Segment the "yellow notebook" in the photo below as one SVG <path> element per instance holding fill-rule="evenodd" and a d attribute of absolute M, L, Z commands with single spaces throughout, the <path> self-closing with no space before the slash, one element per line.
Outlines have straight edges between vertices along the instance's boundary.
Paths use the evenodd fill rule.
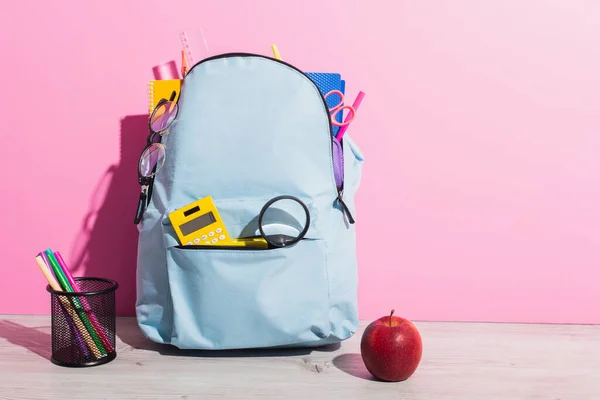
<path fill-rule="evenodd" d="M 173 91 L 176 91 L 175 101 L 177 101 L 179 96 L 182 80 L 180 79 L 171 79 L 169 80 L 150 80 L 148 86 L 149 114 L 151 114 L 157 104 L 162 98 L 169 99 Z"/>

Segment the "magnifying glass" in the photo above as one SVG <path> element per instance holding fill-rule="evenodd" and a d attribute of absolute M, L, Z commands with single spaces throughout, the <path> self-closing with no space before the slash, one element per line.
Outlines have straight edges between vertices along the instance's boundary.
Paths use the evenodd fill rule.
<path fill-rule="evenodd" d="M 290 246 L 298 242 L 303 239 L 308 231 L 310 224 L 310 214 L 307 205 L 296 197 L 289 195 L 283 195 L 275 197 L 267 202 L 263 207 L 260 212 L 258 220 L 258 227 L 262 238 L 266 240 L 270 247 L 277 248 Z"/>

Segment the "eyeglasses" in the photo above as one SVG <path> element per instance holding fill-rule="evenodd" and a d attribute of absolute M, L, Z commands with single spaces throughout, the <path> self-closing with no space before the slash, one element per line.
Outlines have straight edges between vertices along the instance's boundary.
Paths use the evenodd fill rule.
<path fill-rule="evenodd" d="M 141 191 L 134 222 L 136 225 L 140 222 L 151 196 L 153 180 L 155 176 L 164 164 L 166 157 L 166 148 L 161 142 L 163 137 L 169 133 L 169 128 L 177 116 L 178 112 L 178 105 L 174 100 L 176 96 L 176 92 L 174 90 L 169 100 L 161 99 L 153 111 L 149 120 L 149 135 L 147 139 L 147 144 L 140 157 L 138 164 L 138 182 L 141 186 Z"/>

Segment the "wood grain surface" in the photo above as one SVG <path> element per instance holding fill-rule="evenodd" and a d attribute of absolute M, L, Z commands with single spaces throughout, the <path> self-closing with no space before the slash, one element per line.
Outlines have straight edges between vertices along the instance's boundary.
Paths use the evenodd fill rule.
<path fill-rule="evenodd" d="M 494 400 L 498 399 L 575 400 L 600 400 L 600 326 L 424 322 L 415 322 L 423 337 L 424 349 L 422 362 L 415 374 L 404 382 L 390 383 L 375 381 L 364 368 L 359 349 L 360 337 L 367 322 L 363 322 L 359 332 L 339 346 L 325 348 L 281 351 L 230 351 L 224 352 L 184 351 L 150 342 L 143 335 L 132 318 L 119 318 L 117 324 L 117 358 L 109 364 L 96 367 L 77 369 L 56 366 L 49 361 L 51 348 L 49 316 L 0 315 L 0 399 L 285 399 L 345 399 Z"/>

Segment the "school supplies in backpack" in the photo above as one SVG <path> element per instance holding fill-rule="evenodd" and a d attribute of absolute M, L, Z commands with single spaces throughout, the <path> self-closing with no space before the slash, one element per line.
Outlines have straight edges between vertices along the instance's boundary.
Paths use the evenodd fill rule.
<path fill-rule="evenodd" d="M 333 108 L 339 100 L 339 97 L 335 96 L 331 96 L 325 97 L 330 92 L 334 90 L 340 91 L 343 94 L 345 94 L 345 82 L 339 73 L 315 72 L 306 72 L 306 75 L 315 82 L 321 93 L 324 97 L 329 108 Z M 333 135 L 336 136 L 340 128 L 339 126 L 333 125 L 332 128 Z M 342 123 L 342 114 L 338 113 L 335 118 L 338 122 Z"/>
<path fill-rule="evenodd" d="M 257 54 L 229 53 L 206 58 L 191 66 L 182 82 L 177 102 L 177 115 L 168 128 L 169 133 L 160 136 L 164 151 L 162 168 L 156 169 L 139 225 L 136 316 L 141 330 L 151 340 L 185 349 L 230 349 L 290 346 L 317 346 L 340 342 L 352 336 L 358 328 L 357 294 L 356 223 L 355 196 L 361 179 L 363 155 L 348 133 L 338 147 L 344 156 L 337 177 L 334 171 L 334 141 L 329 108 L 317 85 L 300 69 L 282 60 Z M 182 244 L 168 215 L 208 196 L 212 199 L 230 238 L 270 237 L 262 231 L 261 211 L 274 199 L 290 195 L 306 206 L 308 219 L 302 210 L 294 212 L 294 201 L 276 207 L 276 218 L 301 231 L 306 221 L 306 229 L 289 245 L 262 248 L 190 246 Z"/>
<path fill-rule="evenodd" d="M 180 79 L 169 79 L 167 80 L 150 80 L 148 83 L 148 102 L 149 114 L 152 114 L 153 110 L 157 107 L 159 101 L 164 98 L 168 99 L 172 92 L 175 92 L 176 94 L 174 101 L 177 101 L 181 86 L 182 80 Z"/>

